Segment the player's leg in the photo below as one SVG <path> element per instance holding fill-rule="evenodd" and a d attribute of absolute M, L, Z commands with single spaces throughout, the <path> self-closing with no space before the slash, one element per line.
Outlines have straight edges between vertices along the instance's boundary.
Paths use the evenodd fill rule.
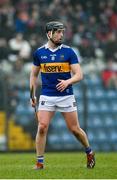
<path fill-rule="evenodd" d="M 74 135 L 82 144 L 85 148 L 85 150 L 87 154 L 87 167 L 89 168 L 93 168 L 95 166 L 95 162 L 94 155 L 90 147 L 88 139 L 86 134 L 82 128 L 81 130 L 78 119 L 77 111 L 72 111 L 74 112 L 62 112 L 63 115 L 66 122 L 68 128 Z"/>
<path fill-rule="evenodd" d="M 37 159 L 37 163 L 34 169 L 39 169 L 43 168 L 44 154 L 45 150 L 46 138 L 49 125 L 52 118 L 54 114 L 54 112 L 53 111 L 39 110 L 37 114 L 38 118 L 38 128 L 36 136 L 36 149 Z"/>
<path fill-rule="evenodd" d="M 81 129 L 79 123 L 77 115 L 77 111 L 73 111 L 75 112 L 62 112 L 63 115 L 66 122 L 68 128 L 74 135 L 84 146 L 84 147 L 88 148 L 86 147 L 89 147 L 89 144 L 88 139 L 85 132 Z"/>

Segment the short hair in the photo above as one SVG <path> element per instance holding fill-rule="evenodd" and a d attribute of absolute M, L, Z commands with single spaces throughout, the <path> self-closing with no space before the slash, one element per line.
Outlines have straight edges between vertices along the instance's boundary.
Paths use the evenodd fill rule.
<path fill-rule="evenodd" d="M 46 25 L 46 33 L 48 33 L 48 31 L 55 31 L 59 29 L 65 29 L 64 24 L 60 22 L 56 21 L 50 21 L 52 22 L 48 22 Z"/>

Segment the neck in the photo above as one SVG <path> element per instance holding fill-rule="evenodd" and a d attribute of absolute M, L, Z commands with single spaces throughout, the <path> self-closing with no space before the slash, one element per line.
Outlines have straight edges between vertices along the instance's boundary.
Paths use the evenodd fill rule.
<path fill-rule="evenodd" d="M 55 44 L 50 40 L 49 39 L 48 44 L 49 48 L 54 49 L 55 49 L 59 46 Z"/>

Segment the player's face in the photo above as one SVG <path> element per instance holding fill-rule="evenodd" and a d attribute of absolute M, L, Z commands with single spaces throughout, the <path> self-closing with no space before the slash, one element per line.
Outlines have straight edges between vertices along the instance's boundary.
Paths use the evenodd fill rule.
<path fill-rule="evenodd" d="M 62 41 L 64 34 L 64 30 L 58 29 L 58 30 L 54 32 L 53 36 L 53 40 L 56 41 Z"/>
<path fill-rule="evenodd" d="M 58 45 L 62 43 L 64 34 L 64 29 L 57 29 L 59 30 L 55 31 L 52 37 L 52 39 L 56 45 L 57 43 Z"/>

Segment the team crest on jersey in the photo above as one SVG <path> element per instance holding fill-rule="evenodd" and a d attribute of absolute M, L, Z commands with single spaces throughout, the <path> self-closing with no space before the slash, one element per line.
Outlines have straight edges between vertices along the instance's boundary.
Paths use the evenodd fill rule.
<path fill-rule="evenodd" d="M 64 60 L 64 55 L 62 53 L 60 56 L 60 60 Z"/>
<path fill-rule="evenodd" d="M 50 54 L 52 62 L 53 60 L 54 62 L 56 55 L 57 54 Z"/>
<path fill-rule="evenodd" d="M 41 101 L 41 105 L 44 105 L 45 103 L 45 101 Z"/>

